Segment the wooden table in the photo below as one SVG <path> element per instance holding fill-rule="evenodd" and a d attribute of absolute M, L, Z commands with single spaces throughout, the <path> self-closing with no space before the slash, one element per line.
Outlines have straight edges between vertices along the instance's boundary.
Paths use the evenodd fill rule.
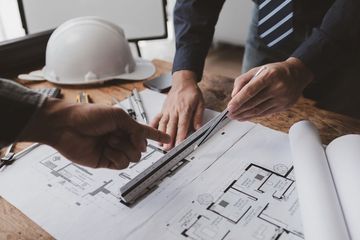
<path fill-rule="evenodd" d="M 350 133 L 360 133 L 360 120 L 353 119 L 342 115 L 318 109 L 314 106 L 315 102 L 302 98 L 298 102 L 295 106 L 285 112 L 276 114 L 270 116 L 254 119 L 254 122 L 260 123 L 268 127 L 285 132 L 287 132 L 292 124 L 300 120 L 307 119 L 313 122 L 319 130 L 323 143 L 327 144 L 336 137 Z M 5 200 L 0 197 L 0 239 L 52 239 L 51 236 Z M 69 101 L 75 101 L 78 91 L 86 91 L 90 96 L 92 102 L 101 104 L 112 105 L 112 96 L 122 99 L 129 95 L 132 88 L 144 89 L 141 82 L 136 83 L 123 81 L 114 81 L 98 86 L 83 87 L 75 86 L 70 86 L 62 87 L 63 98 Z M 226 107 L 233 85 L 233 79 L 217 76 L 210 76 L 205 74 L 204 79 L 199 85 L 204 95 L 206 107 L 218 111 L 222 111 Z M 171 70 L 171 64 L 160 60 L 153 61 L 157 68 L 156 76 Z M 53 84 L 46 82 L 40 83 L 25 83 L 23 84 L 31 88 L 49 87 L 53 87 Z M 23 148 L 28 144 L 22 143 L 16 146 L 17 151 Z"/>

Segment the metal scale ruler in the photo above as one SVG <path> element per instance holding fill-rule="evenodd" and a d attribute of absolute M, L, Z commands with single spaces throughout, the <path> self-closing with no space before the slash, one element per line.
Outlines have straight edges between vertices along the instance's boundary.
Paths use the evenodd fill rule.
<path fill-rule="evenodd" d="M 134 178 L 124 186 L 120 188 L 121 197 L 124 202 L 130 204 L 134 202 L 152 189 L 157 183 L 160 180 L 175 166 L 189 155 L 195 150 L 199 143 L 201 143 L 205 140 L 203 137 L 207 139 L 213 134 L 206 136 L 208 128 L 214 128 L 213 133 L 217 132 L 221 128 L 227 124 L 230 120 L 226 116 L 227 111 L 226 110 L 220 114 L 191 135 L 181 143 L 177 146 L 168 152 L 156 162 Z M 218 121 L 221 119 L 221 122 Z"/>

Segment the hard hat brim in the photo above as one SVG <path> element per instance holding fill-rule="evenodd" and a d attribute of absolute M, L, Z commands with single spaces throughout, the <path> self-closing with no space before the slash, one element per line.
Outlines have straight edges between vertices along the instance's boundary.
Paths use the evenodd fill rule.
<path fill-rule="evenodd" d="M 149 78 L 156 73 L 156 69 L 153 63 L 150 61 L 144 59 L 138 58 L 135 59 L 136 66 L 135 70 L 133 72 L 129 73 L 122 74 L 114 77 L 111 79 L 117 79 L 135 81 L 144 80 Z"/>
<path fill-rule="evenodd" d="M 90 81 L 65 81 L 67 82 L 61 81 L 57 81 L 53 79 L 46 74 L 46 70 L 42 72 L 45 72 L 44 77 L 47 81 L 60 85 L 86 85 L 99 84 L 103 83 L 107 81 L 118 79 L 119 80 L 138 81 L 147 79 L 154 75 L 156 71 L 154 64 L 150 61 L 144 59 L 138 58 L 135 59 L 136 66 L 134 71 L 130 73 L 126 73 L 114 76 L 110 76 L 105 78 L 92 80 Z"/>

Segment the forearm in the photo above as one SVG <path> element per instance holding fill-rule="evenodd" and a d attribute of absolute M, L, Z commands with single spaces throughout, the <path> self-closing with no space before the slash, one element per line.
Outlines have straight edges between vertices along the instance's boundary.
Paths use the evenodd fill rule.
<path fill-rule="evenodd" d="M 0 138 L 0 146 L 4 146 L 16 141 L 23 130 L 32 117 L 36 112 L 42 105 L 45 99 L 45 97 L 9 80 L 0 79 L 0 109 L 1 113 L 0 122 L 0 127 L 1 131 Z"/>

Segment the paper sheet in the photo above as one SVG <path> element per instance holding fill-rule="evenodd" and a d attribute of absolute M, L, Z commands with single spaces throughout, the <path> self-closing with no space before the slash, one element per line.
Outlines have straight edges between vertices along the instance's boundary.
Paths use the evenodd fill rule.
<path fill-rule="evenodd" d="M 298 191 L 306 240 L 317 240 L 321 239 L 332 240 L 350 240 L 339 201 L 325 153 L 317 130 L 311 122 L 303 121 L 292 126 L 289 133 L 290 144 L 293 158 Z"/>
<path fill-rule="evenodd" d="M 199 163 L 213 159 L 217 159 L 212 165 L 192 180 L 190 184 L 184 187 L 178 195 L 170 201 L 144 225 L 131 234 L 127 239 L 136 240 L 140 239 L 179 240 L 237 240 L 241 239 L 252 240 L 271 240 L 275 239 L 284 240 L 299 240 L 303 238 L 301 219 L 292 165 L 290 148 L 287 135 L 262 126 L 256 125 L 244 138 L 232 139 L 234 145 L 221 154 L 214 154 L 213 146 L 217 148 L 216 139 L 209 139 L 214 142 L 207 142 L 210 146 L 203 145 L 191 156 L 195 158 L 192 166 L 179 173 L 179 177 L 187 176 Z M 232 122 L 223 131 L 225 136 L 237 130 L 242 125 L 237 122 Z"/>
<path fill-rule="evenodd" d="M 210 140 L 199 147 L 198 151 L 210 156 L 199 161 L 192 161 L 193 156 L 184 160 L 184 165 L 180 170 L 165 178 L 156 189 L 135 205 L 130 207 L 120 202 L 118 191 L 121 185 L 138 172 L 147 164 L 157 160 L 161 153 L 148 146 L 148 152 L 142 156 L 144 160 L 132 168 L 120 171 L 101 169 L 94 169 L 78 166 L 70 162 L 50 147 L 42 145 L 21 159 L 17 161 L 0 174 L 0 195 L 7 200 L 57 239 L 126 239 L 144 225 L 170 201 L 178 195 L 182 189 L 188 185 L 214 164 L 214 162 L 236 142 L 247 134 L 256 125 L 251 123 L 241 123 L 235 122 L 223 129 L 227 134 L 223 135 L 221 131 L 215 134 Z M 150 120 L 160 110 L 165 96 L 148 90 L 140 92 L 147 113 Z M 205 116 L 215 114 L 207 110 Z"/>
<path fill-rule="evenodd" d="M 360 135 L 347 135 L 336 139 L 330 143 L 326 150 L 327 156 L 339 197 L 348 227 L 350 234 L 352 240 L 360 240 L 360 230 L 359 226 L 360 222 L 360 210 L 359 206 L 360 202 L 360 188 L 359 184 L 360 180 L 359 173 L 360 175 Z"/>
<path fill-rule="evenodd" d="M 147 89 L 138 93 L 140 94 L 140 95 L 143 102 L 144 112 L 145 110 L 149 122 L 151 122 L 157 114 L 161 112 L 163 102 L 165 101 L 166 97 L 166 95 Z M 217 115 L 217 112 L 207 109 L 205 109 L 203 116 L 203 123 L 205 123 L 213 118 Z M 127 108 L 130 107 L 130 106 L 127 99 L 125 99 L 125 100 L 121 102 L 121 106 L 119 103 L 117 106 L 123 108 L 123 107 Z M 142 123 L 142 119 L 137 107 L 135 103 L 134 106 L 137 116 L 137 120 Z"/>

